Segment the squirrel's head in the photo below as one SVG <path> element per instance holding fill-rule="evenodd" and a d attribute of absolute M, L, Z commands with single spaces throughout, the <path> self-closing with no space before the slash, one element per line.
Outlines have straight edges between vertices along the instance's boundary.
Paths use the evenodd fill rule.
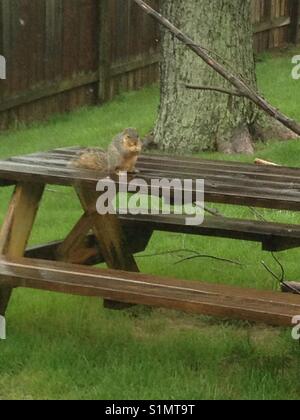
<path fill-rule="evenodd" d="M 137 130 L 131 128 L 127 128 L 123 133 L 123 146 L 126 151 L 133 154 L 139 154 L 142 150 L 142 143 L 138 133 Z"/>

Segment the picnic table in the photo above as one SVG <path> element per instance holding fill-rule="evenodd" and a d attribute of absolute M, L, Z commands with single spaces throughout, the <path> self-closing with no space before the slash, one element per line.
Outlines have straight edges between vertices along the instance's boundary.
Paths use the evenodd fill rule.
<path fill-rule="evenodd" d="M 184 215 L 99 215 L 95 208 L 97 198 L 96 185 L 101 177 L 98 172 L 69 168 L 68 163 L 81 148 L 75 147 L 58 149 L 11 158 L 0 162 L 0 187 L 15 186 L 8 210 L 0 231 L 0 319 L 3 324 L 13 288 L 22 287 L 104 298 L 107 307 L 130 304 L 141 304 L 176 309 L 203 314 L 264 322 L 274 325 L 291 325 L 292 318 L 300 314 L 300 296 L 221 285 L 165 278 L 140 273 L 133 255 L 145 250 L 154 231 L 173 232 L 259 242 L 264 250 L 273 252 L 300 247 L 300 226 L 252 220 L 233 219 L 222 217 L 206 216 L 203 224 L 199 226 L 186 226 Z M 139 176 L 150 183 L 151 179 L 205 179 L 205 202 L 297 211 L 300 211 L 300 170 L 292 168 L 259 166 L 242 163 L 156 155 L 142 155 L 138 162 Z M 65 239 L 28 248 L 28 242 L 46 185 L 68 186 L 75 189 L 83 210 L 82 216 Z M 103 262 L 107 263 L 107 270 L 93 266 Z"/>

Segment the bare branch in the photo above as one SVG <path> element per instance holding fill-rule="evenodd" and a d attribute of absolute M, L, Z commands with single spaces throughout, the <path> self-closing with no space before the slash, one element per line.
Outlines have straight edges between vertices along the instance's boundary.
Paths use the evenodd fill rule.
<path fill-rule="evenodd" d="M 282 113 L 269 103 L 260 95 L 245 81 L 238 75 L 233 72 L 228 70 L 208 53 L 206 49 L 196 43 L 176 27 L 168 20 L 148 5 L 142 0 L 134 0 L 136 4 L 140 6 L 143 10 L 171 32 L 175 37 L 189 48 L 203 60 L 206 64 L 212 68 L 225 79 L 231 83 L 237 90 L 241 94 L 249 99 L 271 117 L 279 121 L 285 126 L 295 133 L 300 136 L 300 124 L 294 120 L 291 119 Z"/>
<path fill-rule="evenodd" d="M 186 88 L 192 90 L 197 90 L 212 91 L 225 94 L 227 95 L 241 97 L 245 97 L 245 95 L 240 93 L 236 91 L 230 91 L 222 88 L 216 87 L 204 86 L 188 85 L 189 84 L 185 85 Z"/>

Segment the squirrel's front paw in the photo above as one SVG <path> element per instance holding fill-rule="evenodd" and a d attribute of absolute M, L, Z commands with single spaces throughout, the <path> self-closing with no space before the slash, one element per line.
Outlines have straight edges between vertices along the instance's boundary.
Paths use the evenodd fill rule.
<path fill-rule="evenodd" d="M 140 172 L 141 171 L 135 168 L 132 170 L 128 172 L 131 174 L 139 174 Z"/>

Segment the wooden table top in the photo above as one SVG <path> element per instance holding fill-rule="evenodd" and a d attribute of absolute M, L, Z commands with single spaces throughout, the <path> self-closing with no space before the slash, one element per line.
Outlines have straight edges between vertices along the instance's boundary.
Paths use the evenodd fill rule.
<path fill-rule="evenodd" d="M 300 211 L 300 169 L 283 167 L 263 166 L 236 162 L 205 160 L 188 157 L 173 157 L 157 155 L 142 155 L 139 159 L 137 167 L 140 171 L 138 177 L 146 180 L 149 185 L 152 178 L 185 179 L 205 179 L 205 198 L 208 202 L 232 204 Z M 19 182 L 28 182 L 70 186 L 77 182 L 83 182 L 94 186 L 104 175 L 95 171 L 73 169 L 68 167 L 68 163 L 80 149 L 79 147 L 54 149 L 50 151 L 15 157 L 0 162 L 0 178 L 3 186 L 8 182 L 14 183 Z"/>

